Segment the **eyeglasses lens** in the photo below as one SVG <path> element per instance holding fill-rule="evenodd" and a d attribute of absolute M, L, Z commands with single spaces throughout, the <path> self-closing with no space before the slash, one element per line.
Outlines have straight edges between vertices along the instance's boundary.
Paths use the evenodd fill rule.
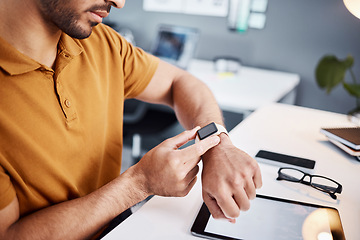
<path fill-rule="evenodd" d="M 281 177 L 286 180 L 290 181 L 299 182 L 303 177 L 304 175 L 305 174 L 295 169 L 289 169 L 283 168 L 285 169 L 281 169 Z"/>
<path fill-rule="evenodd" d="M 320 190 L 330 192 L 335 192 L 338 187 L 338 184 L 328 179 L 322 177 L 314 176 L 312 178 L 312 186 Z"/>

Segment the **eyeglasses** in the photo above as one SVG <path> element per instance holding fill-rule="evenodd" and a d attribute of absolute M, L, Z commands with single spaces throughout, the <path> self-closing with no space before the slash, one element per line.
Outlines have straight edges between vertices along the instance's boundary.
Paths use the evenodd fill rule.
<path fill-rule="evenodd" d="M 334 193 L 339 193 L 339 195 L 342 191 L 342 185 L 335 181 L 331 179 L 324 176 L 317 175 L 313 175 L 309 174 L 297 169 L 293 168 L 280 168 L 278 171 L 278 175 L 277 180 L 284 180 L 288 181 L 301 183 L 312 187 L 316 189 L 329 194 L 333 199 L 337 199 L 337 197 Z M 309 177 L 309 181 L 304 181 L 305 177 Z"/>

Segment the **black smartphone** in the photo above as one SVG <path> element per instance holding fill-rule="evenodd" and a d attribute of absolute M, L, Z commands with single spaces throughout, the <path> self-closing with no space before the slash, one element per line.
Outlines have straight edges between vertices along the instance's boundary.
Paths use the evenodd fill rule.
<path fill-rule="evenodd" d="M 256 157 L 265 160 L 261 162 L 278 165 L 285 164 L 310 169 L 314 169 L 315 165 L 315 161 L 313 160 L 308 159 L 289 155 L 273 152 L 264 150 L 260 150 L 255 156 Z"/>

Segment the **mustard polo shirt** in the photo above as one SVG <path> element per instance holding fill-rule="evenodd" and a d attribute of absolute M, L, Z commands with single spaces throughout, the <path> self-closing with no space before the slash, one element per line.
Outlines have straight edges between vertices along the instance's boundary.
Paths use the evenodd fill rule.
<path fill-rule="evenodd" d="M 21 217 L 28 214 L 51 205 L 83 196 L 97 189 L 118 176 L 120 172 L 122 149 L 122 127 L 124 99 L 134 97 L 143 91 L 151 79 L 157 67 L 158 59 L 131 45 L 113 30 L 101 24 L 93 28 L 93 32 L 89 38 L 81 40 L 74 39 L 63 33 L 58 46 L 58 53 L 54 70 L 37 62 L 21 53 L 0 37 L 0 210 L 5 207 L 17 196 L 19 200 Z"/>

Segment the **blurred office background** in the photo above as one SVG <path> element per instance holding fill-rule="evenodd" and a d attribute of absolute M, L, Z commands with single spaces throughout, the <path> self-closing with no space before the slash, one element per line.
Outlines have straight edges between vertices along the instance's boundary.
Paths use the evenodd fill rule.
<path fill-rule="evenodd" d="M 194 58 L 209 60 L 219 56 L 226 56 L 240 58 L 243 65 L 253 67 L 300 74 L 300 83 L 297 89 L 296 105 L 341 113 L 346 113 L 356 106 L 355 98 L 350 96 L 340 84 L 329 95 L 317 86 L 315 79 L 315 69 L 319 60 L 326 54 L 333 54 L 343 60 L 349 53 L 356 59 L 352 70 L 360 81 L 360 20 L 355 17 L 346 9 L 342 0 L 268 0 L 266 12 L 266 23 L 264 29 L 249 29 L 245 32 L 229 31 L 227 17 L 204 16 L 179 13 L 153 12 L 143 10 L 143 0 L 127 0 L 124 9 L 112 9 L 107 21 L 115 25 L 116 30 L 127 28 L 132 31 L 137 46 L 149 51 L 157 33 L 157 29 L 160 24 L 166 24 L 196 28 L 201 32 Z M 230 129 L 242 120 L 241 116 L 225 111 L 226 126 Z M 150 140 L 150 147 L 156 145 L 164 138 L 172 135 L 166 133 L 162 139 Z M 350 76 L 346 76 L 350 82 Z"/>
<path fill-rule="evenodd" d="M 350 53 L 355 59 L 353 70 L 358 79 L 360 79 L 360 20 L 353 16 L 345 7 L 342 0 L 269 0 L 266 13 L 266 24 L 264 29 L 249 29 L 243 33 L 229 31 L 227 27 L 227 18 L 195 15 L 176 13 L 153 12 L 143 11 L 143 0 L 127 0 L 124 9 L 112 9 L 109 20 L 116 23 L 119 28 L 127 27 L 133 32 L 136 44 L 144 49 L 149 50 L 152 42 L 156 36 L 158 24 L 167 24 L 193 27 L 200 30 L 200 37 L 195 55 L 196 58 L 210 60 L 218 56 L 231 56 L 240 58 L 243 65 L 262 68 L 296 73 L 300 75 L 301 79 L 297 94 L 296 105 L 342 113 L 346 113 L 355 106 L 355 98 L 349 96 L 341 86 L 336 87 L 329 96 L 316 85 L 314 73 L 318 60 L 326 54 L 334 54 L 343 60 Z"/>

